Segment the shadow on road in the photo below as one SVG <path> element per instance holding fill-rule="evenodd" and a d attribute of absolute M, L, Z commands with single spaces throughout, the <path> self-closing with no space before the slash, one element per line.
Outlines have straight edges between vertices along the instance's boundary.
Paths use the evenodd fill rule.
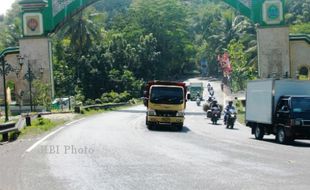
<path fill-rule="evenodd" d="M 115 112 L 128 113 L 146 113 L 146 111 L 144 110 L 114 110 L 110 112 Z"/>
<path fill-rule="evenodd" d="M 193 115 L 202 116 L 200 115 L 206 116 L 206 113 L 204 112 L 185 112 L 185 116 L 189 115 Z"/>
<path fill-rule="evenodd" d="M 310 142 L 303 142 L 299 141 L 295 141 L 291 144 L 289 145 L 293 146 L 300 147 L 310 148 Z"/>
<path fill-rule="evenodd" d="M 225 126 L 225 129 L 230 130 L 238 130 L 240 129 L 233 127 L 235 128 L 230 129 L 232 128 L 226 128 Z"/>
<path fill-rule="evenodd" d="M 175 127 L 169 126 L 158 126 L 154 129 L 153 129 L 149 131 L 156 132 L 174 132 L 183 133 L 187 133 L 191 131 L 188 127 L 184 126 L 182 130 L 183 131 L 177 131 Z"/>
<path fill-rule="evenodd" d="M 114 110 L 112 111 L 111 112 L 129 113 L 146 113 L 146 110 Z M 185 116 L 190 115 L 195 115 L 199 116 L 201 115 L 205 116 L 207 114 L 204 112 L 185 112 Z"/>
<path fill-rule="evenodd" d="M 297 140 L 294 141 L 290 143 L 286 144 L 283 144 L 287 146 L 299 147 L 310 148 L 310 142 L 304 142 Z M 260 141 L 262 141 L 271 143 L 275 144 L 279 144 L 279 145 L 281 144 L 277 143 L 275 139 L 264 139 Z M 251 139 L 259 141 L 260 140 L 254 139 L 256 138 L 251 138 Z"/>

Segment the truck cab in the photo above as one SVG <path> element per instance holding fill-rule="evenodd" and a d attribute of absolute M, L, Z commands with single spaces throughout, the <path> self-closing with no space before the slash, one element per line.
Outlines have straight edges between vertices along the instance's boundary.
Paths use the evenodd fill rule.
<path fill-rule="evenodd" d="M 279 99 L 279 100 L 277 105 L 274 119 L 278 126 L 283 126 L 286 130 L 284 131 L 286 135 L 293 139 L 296 138 L 302 139 L 305 138 L 310 138 L 310 96 L 284 96 Z"/>
<path fill-rule="evenodd" d="M 189 88 L 190 93 L 191 95 L 190 99 L 193 101 L 195 101 L 199 96 L 200 100 L 203 100 L 203 89 L 204 91 L 203 83 L 201 82 L 197 82 L 193 83 L 190 83 Z"/>
<path fill-rule="evenodd" d="M 152 81 L 147 84 L 145 95 L 145 100 L 144 102 L 147 107 L 146 118 L 146 124 L 149 129 L 154 129 L 157 125 L 170 126 L 175 126 L 178 130 L 182 130 L 184 121 L 184 110 L 186 106 L 186 90 L 185 83 L 173 82 L 156 81 Z"/>

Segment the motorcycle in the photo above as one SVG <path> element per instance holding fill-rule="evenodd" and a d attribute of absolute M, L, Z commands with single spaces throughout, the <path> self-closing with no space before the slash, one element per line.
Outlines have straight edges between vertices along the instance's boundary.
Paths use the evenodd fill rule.
<path fill-rule="evenodd" d="M 219 107 L 213 107 L 211 111 L 212 115 L 211 118 L 212 124 L 216 125 L 218 120 L 220 119 L 221 112 Z"/>
<path fill-rule="evenodd" d="M 209 105 L 210 104 L 217 99 L 213 96 L 209 96 L 207 102 L 208 100 Z"/>
<path fill-rule="evenodd" d="M 229 109 L 226 114 L 226 128 L 228 128 L 233 129 L 235 122 L 237 118 L 237 113 L 235 109 Z"/>
<path fill-rule="evenodd" d="M 209 93 L 212 87 L 209 83 L 207 87 L 208 91 Z"/>
<path fill-rule="evenodd" d="M 214 96 L 214 90 L 212 88 L 209 92 L 210 97 L 211 96 Z"/>
<path fill-rule="evenodd" d="M 197 106 L 200 106 L 201 102 L 200 98 L 197 98 L 196 101 Z"/>

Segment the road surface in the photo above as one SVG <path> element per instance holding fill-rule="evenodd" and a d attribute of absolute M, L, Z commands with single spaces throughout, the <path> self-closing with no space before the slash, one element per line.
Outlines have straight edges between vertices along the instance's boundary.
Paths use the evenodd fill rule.
<path fill-rule="evenodd" d="M 148 130 L 145 125 L 145 109 L 143 105 L 93 116 L 65 126 L 34 147 L 32 145 L 43 137 L 20 141 L 0 146 L 0 190 L 32 190 L 36 189 L 53 190 L 96 190 L 110 190 L 114 189 L 135 190 L 154 189 L 158 190 L 175 189 L 179 190 L 200 189 L 247 189 L 255 189 L 259 190 L 270 189 L 310 189 L 310 141 L 298 141 L 292 145 L 280 145 L 275 143 L 273 136 L 267 137 L 262 141 L 255 140 L 247 127 L 237 124 L 235 130 L 226 129 L 220 120 L 218 125 L 212 125 L 203 112 L 201 107 L 196 106 L 196 102 L 188 102 L 184 129 L 180 132 L 164 128 L 153 131 Z"/>

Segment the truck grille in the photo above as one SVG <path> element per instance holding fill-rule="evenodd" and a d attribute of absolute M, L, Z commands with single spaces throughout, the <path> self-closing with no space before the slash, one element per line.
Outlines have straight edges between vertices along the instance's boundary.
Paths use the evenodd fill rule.
<path fill-rule="evenodd" d="M 303 120 L 303 126 L 310 126 L 310 120 Z"/>
<path fill-rule="evenodd" d="M 175 117 L 177 113 L 177 111 L 165 111 L 167 110 L 163 111 L 159 110 L 154 110 L 156 111 L 156 115 L 158 116 L 165 117 Z"/>

